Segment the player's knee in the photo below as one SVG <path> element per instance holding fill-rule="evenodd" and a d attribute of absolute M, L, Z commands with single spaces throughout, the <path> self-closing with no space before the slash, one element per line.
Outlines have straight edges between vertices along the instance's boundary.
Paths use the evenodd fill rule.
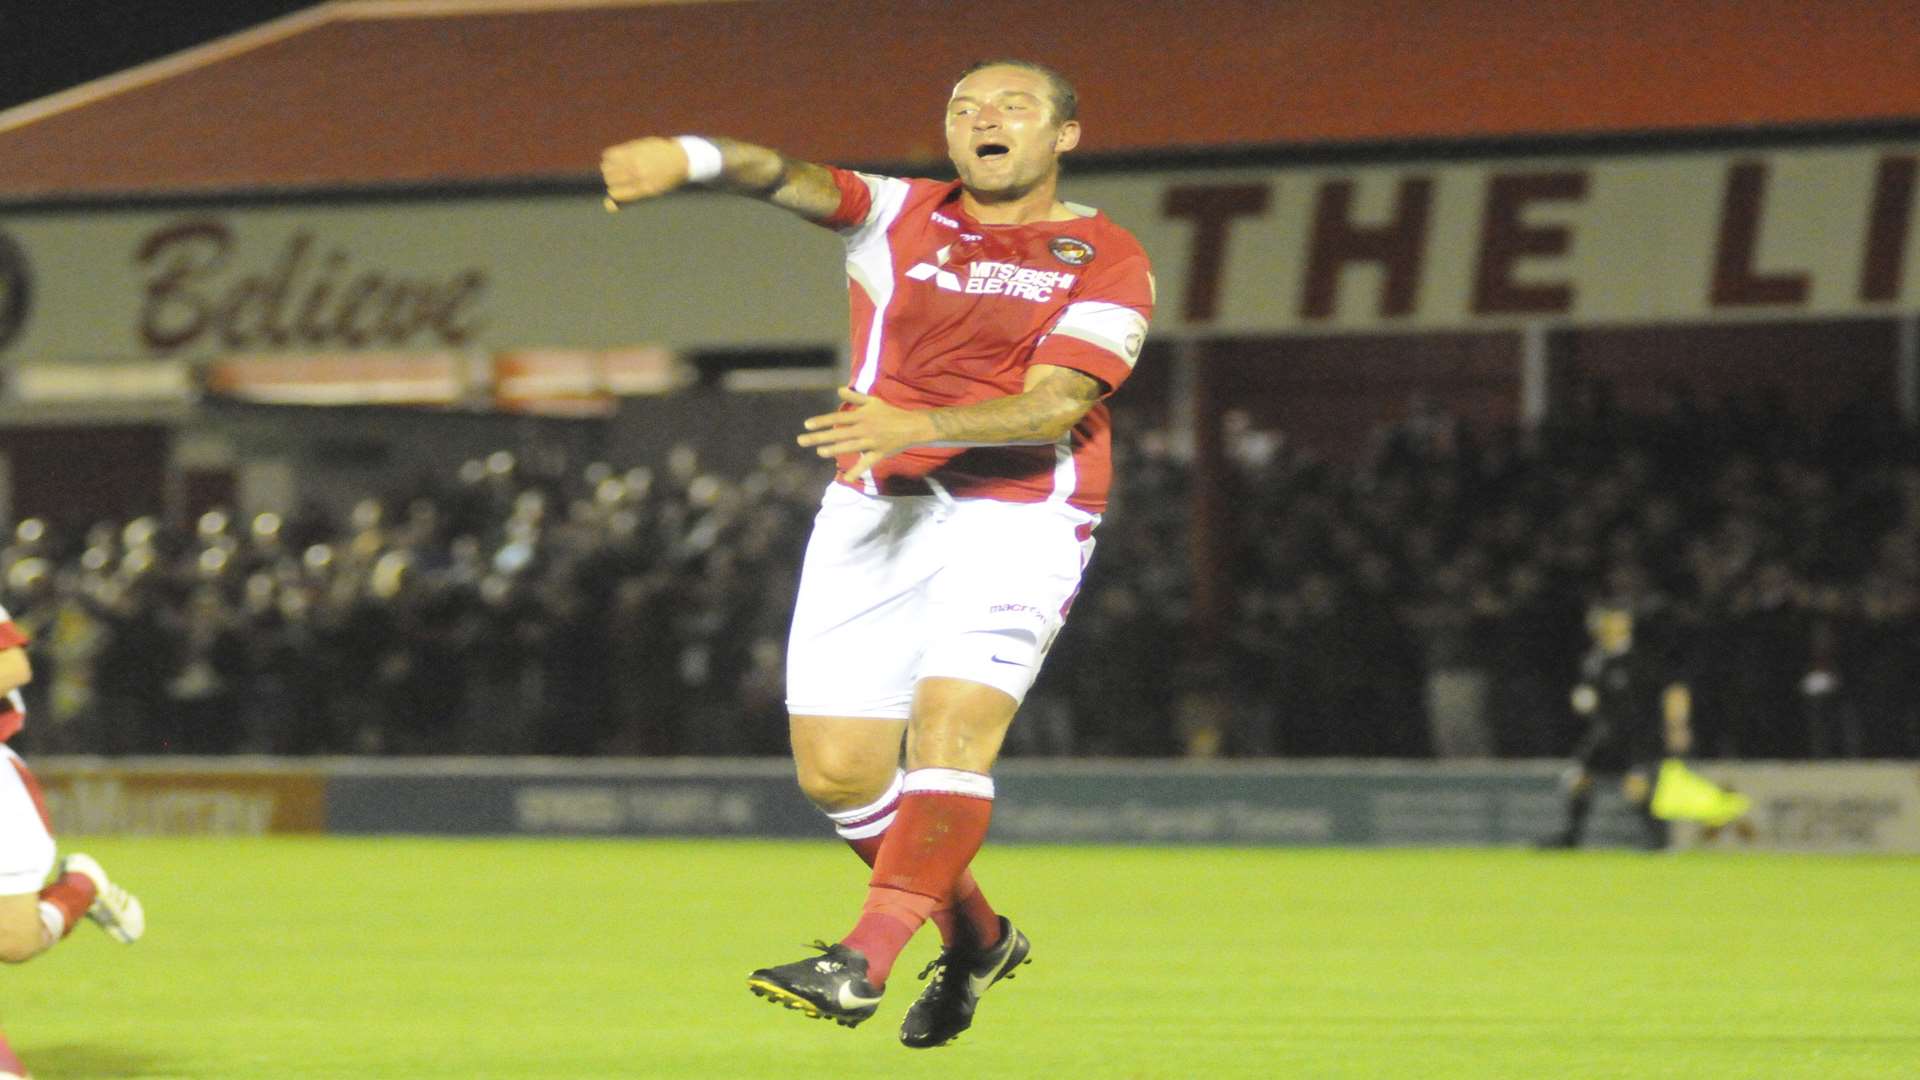
<path fill-rule="evenodd" d="M 30 916 L 19 916 L 9 909 L 6 915 L 0 917 L 0 963 L 13 964 L 22 963 L 36 956 L 43 950 L 44 938 L 44 929 L 36 913 Z"/>
<path fill-rule="evenodd" d="M 803 794 L 818 807 L 829 812 L 853 809 L 869 804 L 883 795 L 893 778 L 895 767 L 877 768 L 862 756 L 836 753 L 828 749 L 796 761 L 796 777 Z"/>

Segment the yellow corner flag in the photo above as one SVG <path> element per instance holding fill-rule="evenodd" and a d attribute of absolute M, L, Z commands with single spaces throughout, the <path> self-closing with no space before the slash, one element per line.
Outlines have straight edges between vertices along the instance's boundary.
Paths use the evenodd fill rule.
<path fill-rule="evenodd" d="M 1727 791 L 1689 769 L 1677 758 L 1668 758 L 1662 763 L 1649 807 L 1653 815 L 1664 820 L 1692 820 L 1717 828 L 1728 824 L 1743 816 L 1751 807 L 1751 800 L 1745 795 Z"/>

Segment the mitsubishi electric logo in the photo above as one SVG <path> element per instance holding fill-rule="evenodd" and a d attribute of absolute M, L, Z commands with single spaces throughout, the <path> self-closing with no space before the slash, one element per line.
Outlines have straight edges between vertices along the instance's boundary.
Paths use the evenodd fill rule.
<path fill-rule="evenodd" d="M 935 255 L 935 263 L 922 262 L 908 269 L 904 275 L 912 281 L 931 281 L 942 290 L 979 295 L 1003 295 L 1038 303 L 1051 301 L 1055 289 L 1069 289 L 1077 275 L 1068 272 L 1036 269 L 1006 262 L 978 261 L 965 265 L 966 277 L 944 266 L 952 248 L 943 246 Z"/>
<path fill-rule="evenodd" d="M 25 326 L 31 305 L 32 284 L 24 251 L 9 235 L 0 232 L 0 351 L 11 344 Z"/>
<path fill-rule="evenodd" d="M 938 287 L 950 291 L 959 292 L 963 291 L 961 280 L 955 273 L 930 263 L 919 263 L 909 269 L 905 276 L 911 280 L 922 281 L 932 279 Z M 944 258 L 947 249 L 942 249 L 939 257 Z"/>

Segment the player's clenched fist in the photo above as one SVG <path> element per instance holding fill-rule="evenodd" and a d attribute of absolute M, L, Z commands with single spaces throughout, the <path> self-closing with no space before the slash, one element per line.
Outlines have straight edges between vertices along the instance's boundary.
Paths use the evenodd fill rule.
<path fill-rule="evenodd" d="M 616 145 L 602 152 L 601 169 L 610 202 L 614 204 L 631 202 L 661 195 L 679 188 L 688 182 L 690 170 L 690 156 L 677 139 L 665 137 L 647 137 Z"/>

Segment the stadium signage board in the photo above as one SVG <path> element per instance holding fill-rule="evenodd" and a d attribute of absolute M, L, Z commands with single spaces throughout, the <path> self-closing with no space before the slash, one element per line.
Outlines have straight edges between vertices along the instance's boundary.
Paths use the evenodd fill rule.
<path fill-rule="evenodd" d="M 1663 161 L 1530 162 L 1489 166 L 1400 166 L 1303 177 L 1169 186 L 1161 212 L 1190 226 L 1179 312 L 1190 325 L 1230 320 L 1229 302 L 1255 288 L 1243 265 L 1277 255 L 1264 306 L 1299 327 L 1359 320 L 1383 324 L 1592 317 L 1618 322 L 1649 315 L 1705 317 L 1754 311 L 1866 310 L 1900 300 L 1910 274 L 1907 255 L 1914 228 L 1916 157 L 1885 150 L 1877 154 L 1783 160 L 1742 157 Z M 1280 223 L 1294 241 L 1277 243 L 1262 231 Z"/>
<path fill-rule="evenodd" d="M 1741 792 L 1753 801 L 1753 810 L 1742 828 L 1708 833 L 1693 825 L 1677 829 L 1676 841 L 1683 846 L 1728 850 L 1758 849 L 1833 852 L 1920 852 L 1920 767 L 1912 763 L 1876 762 L 1793 763 L 1703 762 L 1700 771 L 1718 784 Z"/>
<path fill-rule="evenodd" d="M 262 768 L 198 761 L 115 764 L 47 758 L 34 767 L 57 834 L 186 835 L 258 836 L 273 833 L 315 833 L 323 830 L 326 780 L 318 769 L 272 767 Z"/>
<path fill-rule="evenodd" d="M 296 229 L 262 260 L 251 265 L 241 260 L 234 227 L 217 216 L 172 222 L 142 237 L 134 256 L 142 275 L 137 335 L 141 344 L 157 355 L 196 347 L 241 350 L 294 346 L 310 348 L 376 348 L 421 343 L 460 346 L 473 336 L 486 283 L 485 271 L 466 267 L 441 276 L 410 275 L 381 266 L 359 266 L 345 247 L 323 245 L 310 229 Z"/>
<path fill-rule="evenodd" d="M 1066 191 L 1135 231 L 1156 262 L 1156 336 L 1422 332 L 1901 316 L 1920 312 L 1920 144 L 1884 143 L 1371 163 L 1100 172 L 1068 177 Z M 838 347 L 846 334 L 846 287 L 837 238 L 752 201 L 698 192 L 606 215 L 586 192 L 412 199 L 30 212 L 8 218 L 7 233 L 34 255 L 33 316 L 0 354 L 71 363 L 408 348 L 493 352 L 518 348 L 607 349 L 648 341 L 672 348 Z"/>
<path fill-rule="evenodd" d="M 997 769 L 996 833 L 1014 842 L 1282 845 L 1491 845 L 1525 843 L 1558 811 L 1557 766 L 1492 764 L 1466 769 L 1340 764 L 1263 763 L 1154 765 L 1017 761 Z M 780 761 L 761 761 L 600 761 L 570 774 L 540 762 L 489 761 L 463 773 L 444 767 L 398 763 L 342 770 L 328 784 L 327 831 L 348 834 L 821 837 L 819 814 L 804 802 Z M 1629 810 L 1614 799 L 1598 806 L 1593 831 L 1597 843 L 1625 843 L 1637 834 Z"/>
<path fill-rule="evenodd" d="M 35 763 L 57 831 L 93 834 L 257 835 L 262 833 L 823 838 L 822 820 L 793 785 L 790 766 L 778 759 L 332 759 L 294 768 L 265 760 L 186 759 L 107 763 L 98 759 L 49 757 Z M 1011 759 L 1000 766 L 994 828 L 1002 840 L 1046 844 L 1113 843 L 1273 846 L 1514 846 L 1536 842 L 1563 814 L 1560 761 L 1194 761 L 1160 762 Z M 1752 812 L 1738 826 L 1711 833 L 1677 822 L 1674 847 L 1920 854 L 1920 769 L 1908 762 L 1701 762 L 1703 775 L 1752 799 Z M 1632 846 L 1642 834 L 1634 811 L 1610 791 L 1597 799 L 1588 837 L 1597 846 Z"/>

